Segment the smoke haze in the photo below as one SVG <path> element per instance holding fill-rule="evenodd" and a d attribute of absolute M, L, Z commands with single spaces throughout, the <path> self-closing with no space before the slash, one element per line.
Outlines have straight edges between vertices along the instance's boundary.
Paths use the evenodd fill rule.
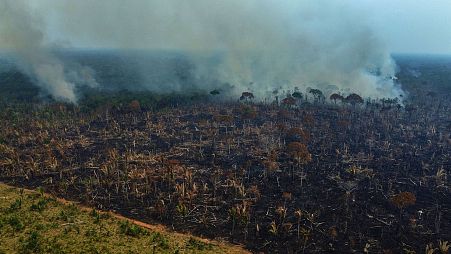
<path fill-rule="evenodd" d="M 343 1 L 239 0 L 216 1 L 210 0 L 181 1 L 177 0 L 121 0 L 95 1 L 83 0 L 73 1 L 65 0 L 59 1 L 45 0 L 32 2 L 27 5 L 20 1 L 0 0 L 2 13 L 1 36 L 15 39 L 15 49 L 43 88 L 55 97 L 72 101 L 76 101 L 75 84 L 67 81 L 68 76 L 61 61 L 42 49 L 49 46 L 45 41 L 58 41 L 74 47 L 165 50 L 182 54 L 193 67 L 188 70 L 195 79 L 188 84 L 175 81 L 163 84 L 153 77 L 148 79 L 146 89 L 157 91 L 171 90 L 182 91 L 190 86 L 206 89 L 220 88 L 226 84 L 237 94 L 243 91 L 251 91 L 260 96 L 266 96 L 276 89 L 286 89 L 316 87 L 324 90 L 328 93 L 339 91 L 346 93 L 354 92 L 373 97 L 396 97 L 403 93 L 400 87 L 392 81 L 396 67 L 389 53 L 365 20 L 365 13 Z M 41 22 L 35 22 L 31 10 L 46 17 L 46 26 Z M 161 75 L 170 75 L 175 67 L 167 66 Z M 90 83 L 94 82 L 91 75 L 74 75 L 78 77 L 89 76 Z M 142 76 L 146 78 L 150 74 L 143 72 Z"/>
<path fill-rule="evenodd" d="M 18 58 L 16 62 L 21 70 L 34 79 L 37 85 L 56 99 L 74 103 L 78 100 L 75 89 L 77 85 L 73 81 L 92 86 L 96 85 L 89 72 L 89 69 L 81 67 L 71 70 L 66 70 L 64 64 L 53 54 L 47 49 L 47 45 L 44 44 L 44 35 L 42 29 L 44 26 L 40 17 L 33 14 L 24 1 L 20 0 L 0 0 L 0 45 L 14 52 L 14 57 Z M 67 75 L 71 76 L 72 80 L 68 79 Z"/>

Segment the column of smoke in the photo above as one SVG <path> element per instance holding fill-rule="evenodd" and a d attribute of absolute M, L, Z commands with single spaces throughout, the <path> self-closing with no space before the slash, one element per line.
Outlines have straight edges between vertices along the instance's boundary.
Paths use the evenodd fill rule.
<path fill-rule="evenodd" d="M 192 0 L 188 1 L 172 0 L 96 0 L 60 1 L 42 0 L 37 8 L 43 13 L 52 15 L 54 21 L 53 29 L 64 32 L 69 40 L 78 41 L 85 47 L 95 46 L 112 48 L 172 50 L 185 54 L 195 67 L 192 74 L 197 78 L 189 84 L 175 82 L 170 86 L 149 80 L 147 88 L 151 90 L 182 90 L 193 88 L 215 89 L 226 83 L 236 94 L 249 90 L 261 96 L 265 96 L 276 89 L 286 89 L 315 87 L 332 92 L 338 91 L 359 93 L 364 96 L 377 97 L 396 97 L 404 92 L 389 78 L 395 75 L 395 65 L 388 53 L 365 22 L 365 14 L 352 7 L 354 1 L 322 0 L 229 0 L 225 1 L 207 0 Z M 57 81 L 50 89 L 65 91 L 69 94 L 56 97 L 73 98 L 73 85 Z"/>
<path fill-rule="evenodd" d="M 49 94 L 58 100 L 75 103 L 77 100 L 77 95 L 75 90 L 77 84 L 95 86 L 96 83 L 89 68 L 80 67 L 70 70 L 66 69 L 62 61 L 57 58 L 44 43 L 44 38 L 42 21 L 39 17 L 32 14 L 26 1 L 18 0 L 0 0 L 0 46 L 5 47 L 13 52 L 16 63 L 20 69 L 31 77 L 37 85 L 43 89 L 43 91 Z"/>

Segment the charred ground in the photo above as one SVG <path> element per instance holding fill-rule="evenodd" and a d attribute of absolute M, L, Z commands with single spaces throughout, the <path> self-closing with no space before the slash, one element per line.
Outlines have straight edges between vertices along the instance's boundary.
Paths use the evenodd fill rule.
<path fill-rule="evenodd" d="M 127 93 L 91 93 L 76 106 L 50 102 L 43 104 L 39 92 L 10 85 L 10 89 L 29 91 L 35 95 L 35 102 L 24 102 L 18 92 L 2 89 L 2 103 L 0 111 L 0 180 L 12 184 L 31 187 L 43 187 L 46 191 L 105 210 L 114 210 L 128 216 L 150 222 L 162 222 L 180 231 L 188 231 L 202 236 L 222 238 L 245 245 L 255 251 L 291 253 L 335 251 L 339 252 L 398 253 L 402 251 L 423 251 L 429 243 L 439 249 L 439 241 L 451 240 L 451 198 L 449 172 L 451 167 L 450 110 L 451 62 L 398 56 L 400 68 L 399 80 L 409 94 L 404 106 L 393 100 L 366 100 L 355 105 L 314 98 L 315 93 L 305 93 L 278 105 L 260 103 L 248 96 L 239 102 L 216 103 L 210 98 L 219 95 L 194 93 L 166 95 Z M 8 82 L 2 80 L 4 89 Z"/>

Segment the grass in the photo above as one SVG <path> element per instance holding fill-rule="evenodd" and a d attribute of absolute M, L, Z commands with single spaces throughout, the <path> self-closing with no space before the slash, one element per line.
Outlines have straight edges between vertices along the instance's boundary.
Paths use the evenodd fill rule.
<path fill-rule="evenodd" d="M 246 251 L 236 246 L 205 240 L 188 235 L 168 231 L 159 225 L 151 229 L 140 226 L 131 221 L 109 213 L 105 213 L 71 204 L 64 203 L 43 194 L 42 190 L 34 191 L 21 190 L 0 183 L 0 254 L 7 253 L 53 253 L 57 254 L 68 253 L 247 253 Z"/>

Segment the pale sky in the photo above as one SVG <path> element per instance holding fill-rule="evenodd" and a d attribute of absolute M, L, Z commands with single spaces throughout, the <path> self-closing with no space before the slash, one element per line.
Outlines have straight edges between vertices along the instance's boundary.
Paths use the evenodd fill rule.
<path fill-rule="evenodd" d="M 444 54 L 451 54 L 451 0 L 362 0 L 360 4 L 370 11 L 369 17 L 376 30 L 391 51 L 398 53 L 421 53 Z"/>
<path fill-rule="evenodd" d="M 340 2 L 355 8 L 356 12 L 366 18 L 367 23 L 391 53 L 418 53 L 441 54 L 451 54 L 451 0 L 329 0 L 324 0 L 323 4 Z M 66 43 L 74 47 L 109 47 L 108 43 L 103 40 L 98 40 L 87 34 L 80 35 L 86 22 L 81 22 L 78 30 L 74 31 L 61 25 L 61 18 L 70 20 L 73 24 L 79 19 L 84 20 L 83 13 L 79 9 L 84 7 L 78 6 L 78 12 L 70 12 L 74 0 L 35 0 L 28 2 L 36 8 L 36 12 L 42 16 L 47 24 L 47 36 L 50 41 L 56 41 L 60 43 Z M 95 0 L 95 7 L 100 8 L 117 4 L 116 12 L 119 13 L 120 8 L 128 8 L 129 3 L 147 1 L 135 0 L 111 1 Z M 304 0 L 274 0 L 272 4 L 289 6 Z M 112 21 L 111 25 L 122 20 L 133 18 L 133 11 L 125 12 L 130 16 L 111 17 L 118 20 Z M 92 10 L 86 10 L 87 15 L 92 15 Z M 243 0 L 243 3 L 253 1 Z M 83 0 L 77 0 L 83 2 L 91 2 Z"/>

